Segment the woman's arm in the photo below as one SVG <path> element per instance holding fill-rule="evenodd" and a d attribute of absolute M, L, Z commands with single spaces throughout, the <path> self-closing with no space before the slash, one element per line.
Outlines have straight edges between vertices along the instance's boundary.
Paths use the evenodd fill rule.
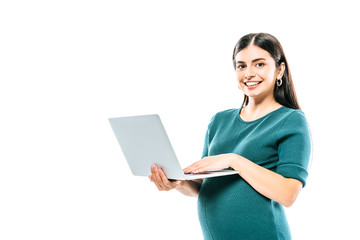
<path fill-rule="evenodd" d="M 151 166 L 151 171 L 152 175 L 149 176 L 149 178 L 157 187 L 159 191 L 168 191 L 174 189 L 174 188 L 186 196 L 197 197 L 199 193 L 201 185 L 203 180 L 199 179 L 195 180 L 181 181 L 180 180 L 174 181 L 170 181 L 166 176 L 163 170 L 158 168 L 157 168 L 156 164 Z"/>
<path fill-rule="evenodd" d="M 260 166 L 245 158 L 238 155 L 234 154 L 233 158 L 231 161 L 230 166 L 235 170 L 239 171 L 239 175 L 253 187 L 256 191 L 265 196 L 281 204 L 286 207 L 290 207 L 295 201 L 302 188 L 303 183 L 296 179 L 290 178 L 286 178 L 279 174 Z"/>
<path fill-rule="evenodd" d="M 230 167 L 239 172 L 239 175 L 247 182 L 258 192 L 264 196 L 278 202 L 284 206 L 289 207 L 293 204 L 302 188 L 302 183 L 298 180 L 291 178 L 286 178 L 279 174 L 260 166 L 245 158 L 236 154 L 231 153 L 227 154 L 223 154 L 209 157 L 206 157 L 199 161 L 184 169 L 185 172 L 191 172 L 195 173 L 212 170 L 224 169 Z"/>

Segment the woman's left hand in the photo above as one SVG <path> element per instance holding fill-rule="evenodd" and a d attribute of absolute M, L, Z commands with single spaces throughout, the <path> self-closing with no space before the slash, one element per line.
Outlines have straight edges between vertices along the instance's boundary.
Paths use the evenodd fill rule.
<path fill-rule="evenodd" d="M 220 170 L 225 169 L 230 167 L 232 160 L 238 155 L 231 153 L 227 153 L 229 154 L 223 154 L 207 157 L 205 157 L 189 166 L 184 169 L 184 173 L 200 173 L 205 171 Z"/>

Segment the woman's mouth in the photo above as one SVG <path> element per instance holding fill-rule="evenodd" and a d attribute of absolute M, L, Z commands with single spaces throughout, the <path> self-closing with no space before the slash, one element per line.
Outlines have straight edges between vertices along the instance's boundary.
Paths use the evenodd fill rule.
<path fill-rule="evenodd" d="M 248 82 L 244 82 L 244 85 L 248 87 L 249 88 L 254 88 L 260 84 L 261 83 L 263 82 L 261 81 L 246 81 Z"/>

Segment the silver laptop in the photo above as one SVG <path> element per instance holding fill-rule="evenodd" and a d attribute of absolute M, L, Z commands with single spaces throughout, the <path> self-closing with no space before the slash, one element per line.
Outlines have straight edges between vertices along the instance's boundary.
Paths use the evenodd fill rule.
<path fill-rule="evenodd" d="M 195 174 L 184 174 L 173 149 L 159 116 L 155 114 L 153 115 L 147 115 L 126 117 L 112 118 L 109 119 L 112 128 L 130 168 L 133 174 L 137 176 L 147 176 L 151 175 L 151 165 L 154 164 L 163 169 L 169 179 L 187 180 L 221 176 L 233 174 L 237 174 L 239 172 L 232 170 L 209 171 Z"/>

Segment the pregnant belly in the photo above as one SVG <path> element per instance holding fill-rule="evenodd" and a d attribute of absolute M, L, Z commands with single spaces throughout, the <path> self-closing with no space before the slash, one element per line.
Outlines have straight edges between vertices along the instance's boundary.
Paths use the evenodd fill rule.
<path fill-rule="evenodd" d="M 279 204 L 263 196 L 257 192 L 238 175 L 231 175 L 233 176 L 218 177 L 205 179 L 201 188 L 198 200 L 198 211 L 200 223 L 205 237 L 209 234 L 209 239 L 260 239 L 266 235 L 266 239 L 277 239 L 275 216 L 277 218 L 283 214 L 282 209 Z"/>

